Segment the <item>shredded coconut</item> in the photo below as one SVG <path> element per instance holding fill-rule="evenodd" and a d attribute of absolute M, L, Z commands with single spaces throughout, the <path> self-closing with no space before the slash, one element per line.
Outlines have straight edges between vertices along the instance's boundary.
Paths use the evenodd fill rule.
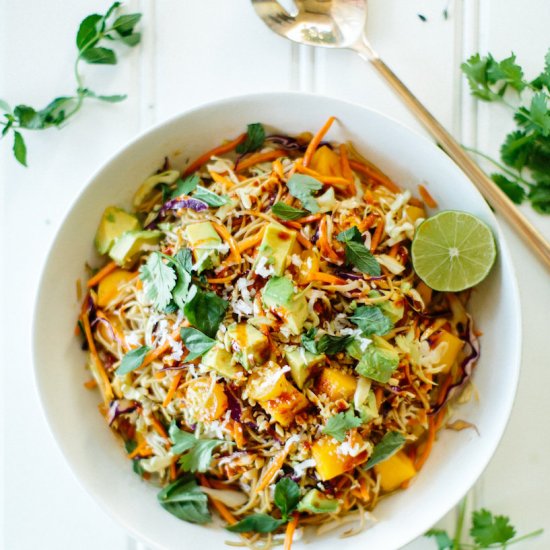
<path fill-rule="evenodd" d="M 260 256 L 260 257 L 255 267 L 255 273 L 264 278 L 268 278 L 270 276 L 274 274 L 274 269 L 272 265 L 267 268 L 268 258 L 265 256 Z"/>

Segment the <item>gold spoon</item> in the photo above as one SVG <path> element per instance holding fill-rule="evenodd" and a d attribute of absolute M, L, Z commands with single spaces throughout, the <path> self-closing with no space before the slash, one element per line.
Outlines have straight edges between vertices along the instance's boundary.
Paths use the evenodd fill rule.
<path fill-rule="evenodd" d="M 293 12 L 287 11 L 277 0 L 251 0 L 255 11 L 268 27 L 279 35 L 298 43 L 315 46 L 350 49 L 371 64 L 420 121 L 441 147 L 463 171 L 495 210 L 507 219 L 525 241 L 535 252 L 548 268 L 550 268 L 550 245 L 498 187 L 485 173 L 384 62 L 374 50 L 368 41 L 364 33 L 367 11 L 367 0 L 293 0 L 296 8 Z"/>

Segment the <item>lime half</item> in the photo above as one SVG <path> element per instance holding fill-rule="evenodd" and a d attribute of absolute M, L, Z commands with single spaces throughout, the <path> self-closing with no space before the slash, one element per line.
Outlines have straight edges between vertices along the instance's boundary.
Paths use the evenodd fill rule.
<path fill-rule="evenodd" d="M 418 227 L 411 248 L 413 266 L 419 277 L 433 290 L 457 292 L 475 286 L 487 276 L 493 265 L 496 257 L 496 249 L 495 240 L 491 230 L 485 223 L 469 213 L 457 211 L 443 211 L 426 220 Z"/>

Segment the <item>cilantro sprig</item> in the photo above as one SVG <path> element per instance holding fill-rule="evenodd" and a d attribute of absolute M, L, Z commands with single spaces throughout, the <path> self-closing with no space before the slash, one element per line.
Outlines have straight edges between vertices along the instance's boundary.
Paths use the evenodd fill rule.
<path fill-rule="evenodd" d="M 351 408 L 346 411 L 338 413 L 329 418 L 325 426 L 322 430 L 323 434 L 331 436 L 342 443 L 345 439 L 348 431 L 354 428 L 359 427 L 362 423 L 361 419 L 355 416 L 353 408 Z"/>
<path fill-rule="evenodd" d="M 261 513 L 257 513 L 246 517 L 234 525 L 227 527 L 228 531 L 239 533 L 249 532 L 266 533 L 272 532 L 289 521 L 291 519 L 291 515 L 296 509 L 300 500 L 300 489 L 297 483 L 289 478 L 283 478 L 275 484 L 274 498 L 274 502 L 281 514 L 281 518 L 279 519 L 267 514 Z"/>
<path fill-rule="evenodd" d="M 491 162 L 499 171 L 491 174 L 491 178 L 514 203 L 521 204 L 527 199 L 533 208 L 540 213 L 550 214 L 550 49 L 545 57 L 545 65 L 541 73 L 533 80 L 526 79 L 523 69 L 518 65 L 514 54 L 498 62 L 490 53 L 486 56 L 474 55 L 460 66 L 468 81 L 472 95 L 482 101 L 503 103 L 510 108 L 516 125 L 515 129 L 507 135 L 500 149 L 500 163 L 482 152 L 466 147 L 465 149 Z M 515 105 L 509 102 L 510 94 L 517 97 Z"/>
<path fill-rule="evenodd" d="M 516 538 L 516 530 L 511 523 L 509 516 L 495 515 L 486 509 L 477 510 L 472 512 L 469 534 L 474 543 L 464 542 L 462 533 L 466 516 L 466 498 L 460 504 L 456 530 L 453 537 L 446 531 L 441 529 L 431 529 L 424 534 L 435 540 L 438 550 L 477 550 L 485 548 L 506 548 L 521 541 L 540 535 L 544 529 L 539 529 Z"/>
<path fill-rule="evenodd" d="M 22 166 L 27 166 L 27 148 L 21 130 L 44 130 L 51 127 L 61 127 L 80 110 L 85 100 L 89 98 L 112 103 L 123 101 L 127 95 L 100 95 L 86 87 L 80 69 L 80 63 L 112 65 L 117 64 L 117 56 L 114 50 L 104 46 L 119 43 L 133 48 L 140 42 L 141 33 L 134 31 L 142 16 L 138 13 L 118 15 L 121 2 L 114 2 L 104 15 L 94 14 L 87 16 L 80 24 L 76 39 L 78 53 L 74 66 L 74 74 L 76 82 L 76 91 L 71 95 L 57 97 L 42 109 L 38 109 L 22 104 L 17 105 L 12 109 L 6 101 L 0 99 L 0 125 L 1 129 L 0 140 L 11 132 L 13 136 L 13 152 L 16 159 Z"/>

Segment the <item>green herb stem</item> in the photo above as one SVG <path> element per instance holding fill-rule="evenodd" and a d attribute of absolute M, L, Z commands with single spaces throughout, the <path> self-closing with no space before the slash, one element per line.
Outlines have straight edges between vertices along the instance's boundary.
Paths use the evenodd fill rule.
<path fill-rule="evenodd" d="M 461 502 L 459 506 L 459 510 L 456 528 L 455 533 L 453 540 L 453 550 L 460 550 L 461 546 L 461 540 L 464 524 L 466 512 L 467 502 L 467 496 Z"/>

